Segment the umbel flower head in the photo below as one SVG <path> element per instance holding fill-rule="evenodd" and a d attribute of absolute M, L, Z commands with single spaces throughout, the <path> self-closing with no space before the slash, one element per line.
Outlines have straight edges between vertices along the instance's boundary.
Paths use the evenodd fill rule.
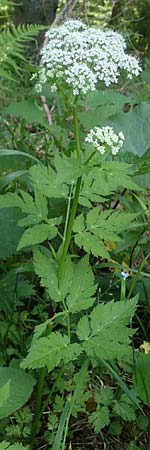
<path fill-rule="evenodd" d="M 101 154 L 102 155 L 108 151 L 114 155 L 116 155 L 123 145 L 125 139 L 123 133 L 120 131 L 117 136 L 114 132 L 112 128 L 113 127 L 106 126 L 101 128 L 97 127 L 94 127 L 88 134 L 85 139 L 85 142 L 87 142 L 91 144 L 94 148 L 98 150 Z"/>
<path fill-rule="evenodd" d="M 59 27 L 52 27 L 46 34 L 48 42 L 42 49 L 41 53 L 43 66 L 39 73 L 39 79 L 35 88 L 40 92 L 42 89 L 42 84 L 49 80 L 51 85 L 51 91 L 56 91 L 58 85 L 65 82 L 72 90 L 73 95 L 85 94 L 89 91 L 95 90 L 98 81 L 103 81 L 107 87 L 113 83 L 117 83 L 120 72 L 124 69 L 127 73 L 127 77 L 131 79 L 133 75 L 138 75 L 141 70 L 138 60 L 133 56 L 126 54 L 126 44 L 123 37 L 117 32 L 111 30 L 107 31 L 102 31 L 92 27 L 88 27 L 79 20 L 69 20 Z"/>

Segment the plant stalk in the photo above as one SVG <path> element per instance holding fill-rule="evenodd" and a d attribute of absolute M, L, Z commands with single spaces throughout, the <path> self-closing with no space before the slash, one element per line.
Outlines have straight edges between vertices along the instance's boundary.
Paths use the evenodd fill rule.
<path fill-rule="evenodd" d="M 77 111 L 77 107 L 76 103 L 74 103 L 73 107 L 73 111 L 74 127 L 74 131 L 76 143 L 76 147 L 77 159 L 80 160 L 81 158 L 81 149 L 80 145 L 79 130 L 78 120 Z"/>
<path fill-rule="evenodd" d="M 58 278 L 60 282 L 63 278 L 65 270 L 65 262 L 68 250 L 70 244 L 72 231 L 77 209 L 80 190 L 82 180 L 82 176 L 81 176 L 77 179 L 74 197 L 72 205 L 71 210 L 70 216 L 68 224 L 67 231 L 65 230 L 66 235 L 64 241 L 60 263 L 58 273 Z M 77 113 L 77 107 L 75 103 L 73 106 L 74 130 L 74 131 L 76 143 L 76 147 L 77 159 L 80 160 L 81 158 L 81 151 L 79 133 L 79 129 Z"/>
<path fill-rule="evenodd" d="M 38 427 L 40 421 L 42 416 L 48 405 L 51 399 L 53 394 L 57 387 L 57 384 L 58 382 L 61 377 L 63 370 L 64 366 L 62 366 L 54 383 L 47 397 L 42 406 L 40 402 L 40 408 L 38 409 L 38 413 L 36 413 L 31 433 L 30 442 L 30 448 L 32 449 L 34 445 L 34 442 Z M 44 383 L 43 384 L 44 386 Z M 42 398 L 41 399 L 42 401 Z M 37 402 L 36 403 L 37 405 Z"/>
<path fill-rule="evenodd" d="M 72 231 L 75 217 L 78 203 L 78 201 L 80 190 L 81 185 L 82 177 L 79 177 L 77 180 L 74 198 L 73 201 L 71 212 L 69 221 L 66 235 L 66 239 L 65 239 L 61 257 L 59 269 L 58 274 L 59 281 L 63 279 L 64 273 L 65 268 L 64 267 L 67 254 L 71 238 Z"/>
<path fill-rule="evenodd" d="M 41 417 L 40 412 L 42 400 L 43 390 L 45 378 L 46 373 L 46 369 L 45 367 L 41 369 L 40 368 L 39 375 L 38 383 L 36 400 L 35 407 L 35 415 L 34 420 L 32 426 L 30 438 L 30 450 L 32 450 L 34 446 L 35 437 L 38 429 L 40 418 Z"/>

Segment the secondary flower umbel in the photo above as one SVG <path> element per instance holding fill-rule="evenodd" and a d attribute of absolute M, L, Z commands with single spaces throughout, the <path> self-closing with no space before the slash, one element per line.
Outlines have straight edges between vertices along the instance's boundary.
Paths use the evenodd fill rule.
<path fill-rule="evenodd" d="M 101 128 L 98 127 L 94 127 L 88 134 L 85 139 L 86 140 L 84 141 L 89 143 L 95 148 L 103 155 L 106 151 L 108 151 L 112 153 L 112 155 L 116 155 L 121 148 L 124 142 L 124 136 L 122 132 L 120 131 L 117 136 L 114 132 L 112 128 L 113 127 L 106 126 Z"/>
<path fill-rule="evenodd" d="M 86 94 L 88 91 L 95 90 L 98 81 L 103 81 L 106 86 L 118 82 L 118 78 L 122 69 L 126 70 L 128 79 L 135 75 L 138 75 L 141 70 L 138 60 L 133 56 L 126 54 L 126 45 L 123 37 L 117 32 L 111 30 L 107 31 L 101 31 L 92 27 L 88 28 L 79 20 L 69 20 L 59 27 L 53 27 L 45 34 L 49 41 L 42 49 L 41 53 L 42 57 L 43 67 L 39 73 L 39 80 L 36 86 L 37 90 L 41 91 L 43 82 L 50 81 L 52 91 L 57 90 L 58 83 L 64 85 L 64 81 L 72 90 L 73 95 Z"/>

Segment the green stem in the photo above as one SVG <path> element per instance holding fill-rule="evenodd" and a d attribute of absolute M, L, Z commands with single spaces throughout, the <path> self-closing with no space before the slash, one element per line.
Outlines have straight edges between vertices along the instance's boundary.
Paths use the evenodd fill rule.
<path fill-rule="evenodd" d="M 81 185 L 82 177 L 79 177 L 77 180 L 76 186 L 75 193 L 72 206 L 70 217 L 67 231 L 66 235 L 66 239 L 65 239 L 61 257 L 59 269 L 58 274 L 59 281 L 63 278 L 64 274 L 64 266 L 68 250 L 71 238 L 72 231 L 75 217 L 78 204 L 78 201 L 80 190 Z"/>
<path fill-rule="evenodd" d="M 41 402 L 38 394 L 40 393 L 38 391 L 37 394 L 37 398 L 35 408 L 36 411 L 34 420 L 31 432 L 30 441 L 30 449 L 33 450 L 35 438 L 39 424 L 40 421 L 44 411 L 45 411 L 50 401 L 53 394 L 57 387 L 57 384 L 62 375 L 63 367 L 62 367 L 59 372 L 54 384 L 53 385 L 43 405 L 44 406 L 41 406 Z M 43 393 L 43 389 L 45 377 L 44 371 L 45 373 L 46 371 L 45 367 L 44 369 L 41 369 L 41 373 L 42 373 L 43 370 L 44 380 L 41 374 L 40 373 L 39 377 L 39 381 L 38 386 L 40 392 Z M 43 387 L 42 384 L 42 378 L 43 380 Z M 42 387 L 42 391 L 40 391 L 41 389 Z M 41 399 L 42 401 L 42 397 L 41 395 Z"/>
<path fill-rule="evenodd" d="M 30 438 L 30 450 L 32 450 L 34 446 L 35 437 L 38 429 L 40 418 L 40 413 L 42 398 L 44 384 L 46 372 L 46 368 L 45 367 L 39 370 L 39 377 L 37 390 L 37 394 L 35 406 L 35 415 L 34 420 L 32 426 Z"/>
<path fill-rule="evenodd" d="M 77 107 L 76 103 L 74 103 L 73 108 L 73 112 L 74 126 L 74 130 L 76 142 L 76 147 L 77 159 L 80 160 L 81 156 L 80 140 L 79 135 L 78 117 L 77 114 Z"/>
<path fill-rule="evenodd" d="M 69 220 L 67 230 L 65 229 L 66 236 L 65 237 L 60 262 L 58 274 L 58 277 L 59 281 L 63 279 L 65 269 L 64 267 L 67 254 L 70 243 L 72 231 L 77 209 L 80 190 L 82 180 L 82 176 L 77 179 L 74 197 L 73 201 Z M 76 143 L 76 147 L 77 159 L 80 160 L 81 156 L 80 140 L 79 135 L 79 130 L 77 112 L 77 108 L 76 103 L 74 103 L 73 108 L 74 128 L 75 137 Z"/>
<path fill-rule="evenodd" d="M 68 202 L 67 209 L 66 218 L 64 230 L 63 241 L 65 241 L 67 230 L 69 218 L 70 210 L 71 206 L 71 202 L 73 189 L 74 184 L 72 181 L 72 183 L 69 196 L 68 197 Z"/>
<path fill-rule="evenodd" d="M 85 162 L 85 164 L 86 166 L 89 162 L 97 152 L 96 151 L 92 151 L 94 152 L 89 156 Z"/>
<path fill-rule="evenodd" d="M 122 277 L 121 279 L 121 288 L 120 297 L 120 301 L 121 301 L 125 300 L 126 296 L 126 279 L 125 281 Z"/>

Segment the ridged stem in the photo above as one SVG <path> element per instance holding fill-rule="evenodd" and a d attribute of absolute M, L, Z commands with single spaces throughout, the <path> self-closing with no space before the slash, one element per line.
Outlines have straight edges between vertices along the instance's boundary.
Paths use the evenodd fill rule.
<path fill-rule="evenodd" d="M 72 205 L 71 210 L 70 216 L 67 229 L 65 238 L 63 246 L 62 253 L 59 266 L 58 277 L 59 281 L 61 281 L 64 275 L 65 267 L 65 262 L 68 250 L 70 244 L 72 231 L 77 209 L 80 190 L 82 180 L 82 176 L 77 179 L 74 197 Z M 74 103 L 73 108 L 74 129 L 75 139 L 76 143 L 76 147 L 77 159 L 80 160 L 81 158 L 81 151 L 79 133 L 79 129 L 77 113 L 77 108 L 76 103 Z"/>

